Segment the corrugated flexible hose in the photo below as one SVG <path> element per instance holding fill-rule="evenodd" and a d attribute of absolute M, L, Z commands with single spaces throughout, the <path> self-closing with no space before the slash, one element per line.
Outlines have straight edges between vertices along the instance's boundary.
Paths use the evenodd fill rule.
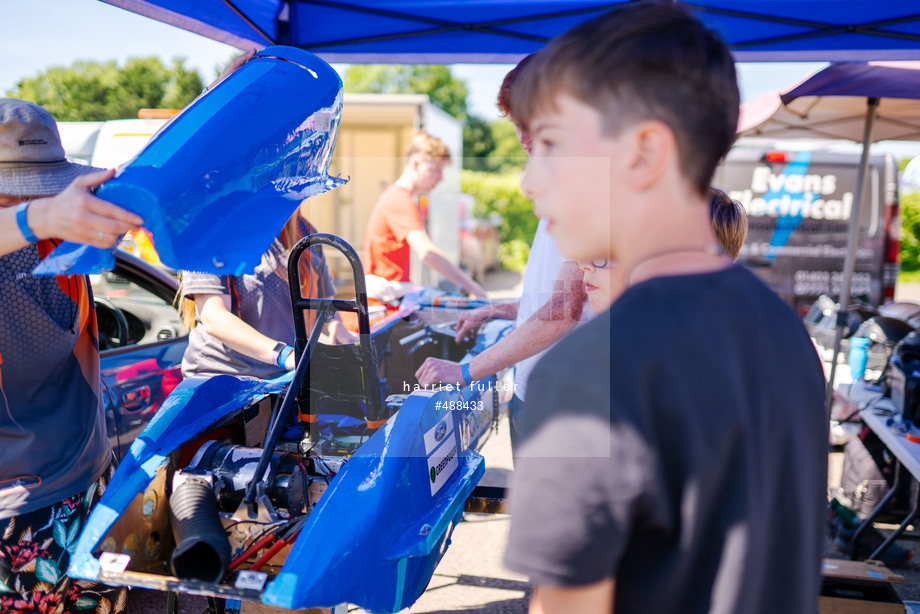
<path fill-rule="evenodd" d="M 171 559 L 171 564 L 174 575 L 178 578 L 199 580 L 209 582 L 220 582 L 227 570 L 230 562 L 231 550 L 219 518 L 215 493 L 206 480 L 190 477 L 175 489 L 170 500 L 170 517 L 173 535 L 176 543 Z"/>

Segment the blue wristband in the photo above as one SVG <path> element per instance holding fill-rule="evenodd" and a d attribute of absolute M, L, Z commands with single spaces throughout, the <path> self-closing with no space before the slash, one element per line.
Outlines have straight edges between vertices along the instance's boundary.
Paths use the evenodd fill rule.
<path fill-rule="evenodd" d="M 294 350 L 294 348 L 290 346 L 285 346 L 279 353 L 278 362 L 278 366 L 284 368 L 287 359 Z"/>
<path fill-rule="evenodd" d="M 463 385 L 466 386 L 470 385 L 472 383 L 472 379 L 470 373 L 469 361 L 461 364 L 461 372 L 463 380 Z"/>
<path fill-rule="evenodd" d="M 34 234 L 28 224 L 27 217 L 27 210 L 30 202 L 28 200 L 18 205 L 16 212 L 16 220 L 20 231 L 26 240 L 31 243 L 35 243 L 40 240 Z"/>

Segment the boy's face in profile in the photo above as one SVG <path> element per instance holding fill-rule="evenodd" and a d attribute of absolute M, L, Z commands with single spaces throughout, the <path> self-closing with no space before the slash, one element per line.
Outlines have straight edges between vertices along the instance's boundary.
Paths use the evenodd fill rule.
<path fill-rule="evenodd" d="M 556 105 L 547 105 L 535 115 L 529 126 L 533 142 L 533 151 L 522 180 L 522 189 L 533 200 L 535 214 L 548 220 L 548 229 L 556 240 L 561 253 L 574 260 L 590 260 L 611 257 L 611 185 L 615 185 L 625 156 L 620 138 L 607 136 L 602 133 L 601 117 L 595 109 L 561 92 L 556 99 Z"/>

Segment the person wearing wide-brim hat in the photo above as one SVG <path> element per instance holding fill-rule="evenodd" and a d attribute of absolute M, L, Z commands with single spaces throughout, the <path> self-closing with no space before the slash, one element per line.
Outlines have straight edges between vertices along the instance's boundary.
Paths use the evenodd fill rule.
<path fill-rule="evenodd" d="M 111 178 L 113 172 L 75 163 L 66 159 L 54 118 L 45 110 L 31 102 L 14 99 L 0 99 L 0 256 L 42 239 L 56 238 L 108 248 L 124 233 L 140 225 L 142 221 L 138 216 L 94 197 L 89 190 Z"/>
<path fill-rule="evenodd" d="M 126 607 L 124 589 L 68 581 L 66 573 L 71 548 L 90 508 L 100 494 L 111 471 L 113 455 L 107 435 L 99 366 L 97 327 L 90 280 L 85 276 L 32 276 L 32 270 L 54 247 L 55 240 L 67 240 L 110 248 L 121 234 L 142 224 L 140 217 L 95 197 L 90 190 L 112 177 L 112 172 L 73 163 L 65 157 L 55 121 L 47 111 L 28 101 L 0 98 L 0 298 L 0 467 L 0 612 L 76 610 L 77 605 L 119 613 Z"/>

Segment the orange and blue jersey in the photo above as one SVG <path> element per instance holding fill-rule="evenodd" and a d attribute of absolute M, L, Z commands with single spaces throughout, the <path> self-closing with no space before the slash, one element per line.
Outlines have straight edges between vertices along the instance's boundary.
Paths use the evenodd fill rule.
<path fill-rule="evenodd" d="M 111 450 L 106 434 L 100 375 L 97 326 L 91 286 L 86 276 L 39 277 L 31 275 L 32 268 L 54 248 L 50 241 L 43 241 L 0 257 L 0 296 L 4 297 L 0 317 L 0 518 L 10 517 L 46 506 L 86 489 L 102 472 L 111 459 Z"/>

